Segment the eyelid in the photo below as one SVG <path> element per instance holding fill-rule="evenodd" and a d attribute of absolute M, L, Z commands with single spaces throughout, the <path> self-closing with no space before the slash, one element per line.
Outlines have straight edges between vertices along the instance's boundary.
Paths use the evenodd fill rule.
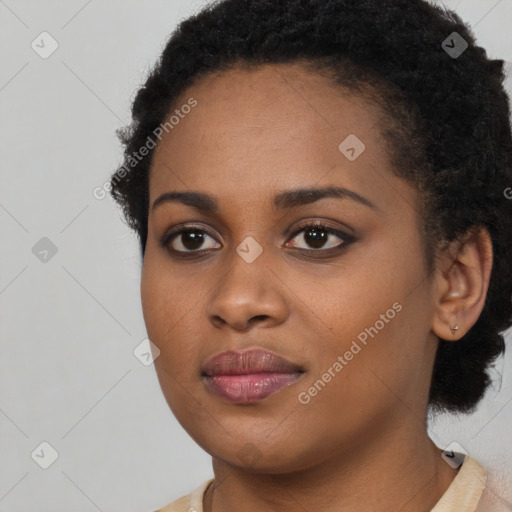
<path fill-rule="evenodd" d="M 341 224 L 349 233 L 343 231 L 341 228 L 332 226 L 326 220 L 322 219 L 308 219 L 301 223 L 296 227 L 292 229 L 288 229 L 285 234 L 288 238 L 294 237 L 306 228 L 317 227 L 324 230 L 337 236 L 343 236 L 347 238 L 355 238 L 355 234 L 354 230 L 345 224 Z"/>

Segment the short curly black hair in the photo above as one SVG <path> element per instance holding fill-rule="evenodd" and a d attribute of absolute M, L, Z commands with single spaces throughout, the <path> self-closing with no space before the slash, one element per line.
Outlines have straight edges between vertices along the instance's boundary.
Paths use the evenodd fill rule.
<path fill-rule="evenodd" d="M 388 122 L 381 124 L 395 173 L 421 191 L 427 266 L 431 272 L 435 254 L 451 240 L 459 239 L 473 227 L 485 227 L 492 238 L 494 260 L 489 287 L 483 311 L 474 326 L 458 342 L 440 340 L 434 365 L 429 396 L 429 407 L 432 412 L 471 412 L 492 382 L 487 370 L 505 349 L 504 332 L 512 323 L 512 200 L 507 200 L 512 182 L 512 143 L 509 99 L 504 89 L 503 60 L 490 60 L 484 49 L 477 46 L 471 28 L 454 12 L 421 0 L 221 0 L 210 4 L 178 25 L 132 104 L 132 124 L 117 131 L 124 146 L 124 162 L 110 178 L 111 194 L 122 208 L 126 222 L 138 234 L 143 259 L 148 232 L 149 178 L 153 147 L 142 160 L 133 158 L 167 118 L 178 98 L 192 83 L 213 72 L 263 64 L 298 63 L 332 78 L 338 85 L 372 100 L 377 99 Z"/>

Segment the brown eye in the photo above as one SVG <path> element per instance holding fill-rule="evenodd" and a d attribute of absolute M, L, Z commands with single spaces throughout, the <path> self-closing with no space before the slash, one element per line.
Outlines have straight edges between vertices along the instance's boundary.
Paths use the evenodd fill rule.
<path fill-rule="evenodd" d="M 207 232 L 202 229 L 192 227 L 188 227 L 177 232 L 172 233 L 164 238 L 161 243 L 170 250 L 177 253 L 196 252 L 203 250 L 211 249 L 220 247 L 220 244 L 210 243 L 209 246 L 205 246 L 205 242 L 208 238 L 213 239 Z"/>
<path fill-rule="evenodd" d="M 304 226 L 295 231 L 292 238 L 294 238 L 301 234 L 302 241 L 309 247 L 298 247 L 295 242 L 292 246 L 300 249 L 311 250 L 308 248 L 313 248 L 313 252 L 316 250 L 326 250 L 336 248 L 340 248 L 350 242 L 354 238 L 321 223 L 312 223 Z M 334 236 L 343 241 L 340 243 L 335 243 L 335 239 L 329 246 L 325 246 Z"/>
<path fill-rule="evenodd" d="M 356 239 L 352 236 L 319 222 L 310 223 L 296 230 L 292 236 L 290 246 L 304 253 L 318 253 L 326 257 L 335 256 Z M 164 236 L 160 241 L 160 245 L 168 250 L 173 256 L 182 258 L 201 256 L 211 250 L 220 248 L 221 244 L 216 241 L 214 237 L 201 227 L 185 226 Z M 298 244 L 304 244 L 303 248 Z M 297 241 L 292 240 L 297 237 Z"/>

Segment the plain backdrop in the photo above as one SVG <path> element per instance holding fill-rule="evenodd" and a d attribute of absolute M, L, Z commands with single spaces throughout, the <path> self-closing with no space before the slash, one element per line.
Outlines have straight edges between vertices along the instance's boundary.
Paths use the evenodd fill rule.
<path fill-rule="evenodd" d="M 0 512 L 28 511 L 140 512 L 153 510 L 190 491 L 213 475 L 210 456 L 193 442 L 171 414 L 161 392 L 153 366 L 145 366 L 132 352 L 146 337 L 139 295 L 140 265 L 138 244 L 111 198 L 95 199 L 92 190 L 103 185 L 121 161 L 121 148 L 114 131 L 130 121 L 129 108 L 135 94 L 177 23 L 207 3 L 203 1 L 168 0 L 132 1 L 110 0 L 84 0 L 56 1 L 0 0 L 0 154 L 2 179 L 0 193 L 1 258 L 0 271 Z M 465 417 L 442 416 L 430 425 L 431 436 L 442 448 L 455 441 L 497 475 L 501 495 L 512 503 L 512 438 L 512 355 L 509 351 L 494 370 L 494 384 L 475 414 Z M 511 0 L 457 0 L 444 2 L 471 24 L 478 40 L 491 57 L 512 61 Z M 58 43 L 58 47 L 47 59 L 42 56 Z M 58 456 L 48 469 L 40 467 Z M 512 89 L 510 76 L 506 88 Z"/>

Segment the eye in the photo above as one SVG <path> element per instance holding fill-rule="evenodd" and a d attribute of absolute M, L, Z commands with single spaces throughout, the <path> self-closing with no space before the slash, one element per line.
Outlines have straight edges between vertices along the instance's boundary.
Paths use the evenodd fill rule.
<path fill-rule="evenodd" d="M 325 253 L 329 256 L 334 252 L 338 252 L 344 249 L 356 239 L 352 236 L 330 227 L 321 222 L 311 222 L 301 226 L 291 235 L 291 247 L 294 247 L 303 252 L 320 252 Z M 165 235 L 159 242 L 161 246 L 165 248 L 176 257 L 192 257 L 193 254 L 199 254 L 222 246 L 203 228 L 188 225 Z M 302 241 L 310 247 L 300 247 L 297 242 L 293 242 L 294 237 L 300 239 L 299 234 L 302 234 Z M 335 237 L 341 240 L 341 243 L 328 240 Z M 207 244 L 209 238 L 211 242 Z"/>
<path fill-rule="evenodd" d="M 328 226 L 321 222 L 313 222 L 302 226 L 293 233 L 292 239 L 301 233 L 301 236 L 297 238 L 301 240 L 310 247 L 314 247 L 311 249 L 298 247 L 295 241 L 292 246 L 293 247 L 311 252 L 317 252 L 320 250 L 327 251 L 330 249 L 338 250 L 343 248 L 354 240 L 353 236 L 344 233 Z M 326 247 L 326 243 L 334 236 L 342 240 L 342 242 L 337 244 L 332 242 Z"/>
<path fill-rule="evenodd" d="M 173 253 L 199 252 L 199 249 L 204 250 L 212 249 L 220 247 L 220 244 L 215 245 L 215 242 L 208 247 L 204 247 L 205 241 L 209 238 L 213 239 L 204 229 L 190 225 L 177 231 L 174 231 L 164 236 L 164 238 L 160 241 L 161 245 L 169 249 Z"/>

